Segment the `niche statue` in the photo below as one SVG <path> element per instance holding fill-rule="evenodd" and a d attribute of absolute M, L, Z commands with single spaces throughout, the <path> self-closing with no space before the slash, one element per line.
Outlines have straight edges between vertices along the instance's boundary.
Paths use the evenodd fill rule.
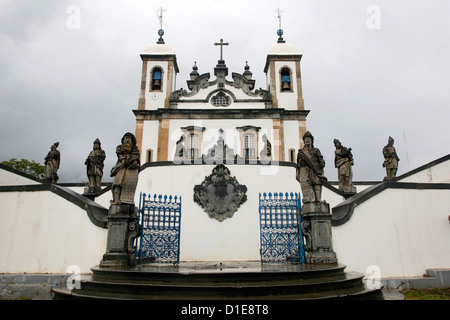
<path fill-rule="evenodd" d="M 55 142 L 51 147 L 50 151 L 47 155 L 44 160 L 46 181 L 50 183 L 56 183 L 59 179 L 57 172 L 59 168 L 60 164 L 60 151 L 56 149 L 59 147 L 59 142 Z"/>
<path fill-rule="evenodd" d="M 97 194 L 101 189 L 101 182 L 103 175 L 104 162 L 106 157 L 105 151 L 101 149 L 101 141 L 97 138 L 93 143 L 93 150 L 89 154 L 85 162 L 87 172 L 88 179 L 89 181 L 87 194 Z"/>
<path fill-rule="evenodd" d="M 180 164 L 181 162 L 185 160 L 187 153 L 186 149 L 184 145 L 185 137 L 183 134 L 178 141 L 176 143 L 176 149 L 174 157 L 174 163 Z"/>
<path fill-rule="evenodd" d="M 140 155 L 139 150 L 136 144 L 136 139 L 134 135 L 130 133 L 126 133 L 121 140 L 122 144 L 116 147 L 116 152 L 118 159 L 116 164 L 111 171 L 111 177 L 114 177 L 112 188 L 113 200 L 110 202 L 117 205 L 124 204 L 134 205 L 134 196 L 137 185 L 140 165 Z"/>
<path fill-rule="evenodd" d="M 271 144 L 266 135 L 265 133 L 262 138 L 263 142 L 264 142 L 264 146 L 260 154 L 261 161 L 271 161 L 272 159 L 272 148 Z"/>
<path fill-rule="evenodd" d="M 324 202 L 321 200 L 322 188 L 323 183 L 327 181 L 323 170 L 325 166 L 325 162 L 319 149 L 314 147 L 314 139 L 311 133 L 308 130 L 303 137 L 304 147 L 298 150 L 296 170 L 296 179 L 300 182 L 303 198 L 302 200 L 304 204 L 318 202 Z"/>

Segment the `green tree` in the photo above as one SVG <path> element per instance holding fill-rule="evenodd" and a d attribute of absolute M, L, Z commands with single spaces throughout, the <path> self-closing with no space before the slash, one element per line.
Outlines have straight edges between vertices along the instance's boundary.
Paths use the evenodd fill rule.
<path fill-rule="evenodd" d="M 0 163 L 4 165 L 5 165 L 33 176 L 40 179 L 44 179 L 45 177 L 45 166 L 41 164 L 37 163 L 33 160 L 29 161 L 30 160 L 24 159 L 18 160 L 14 158 L 13 158 L 8 161 L 4 161 Z"/>

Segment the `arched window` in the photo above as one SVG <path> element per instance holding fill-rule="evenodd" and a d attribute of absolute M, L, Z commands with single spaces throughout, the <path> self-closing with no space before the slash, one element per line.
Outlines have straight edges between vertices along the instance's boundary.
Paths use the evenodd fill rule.
<path fill-rule="evenodd" d="M 162 69 L 159 67 L 154 67 L 151 74 L 151 81 L 150 90 L 153 91 L 161 91 L 162 89 Z"/>
<path fill-rule="evenodd" d="M 280 72 L 281 76 L 281 91 L 290 91 L 292 90 L 291 77 L 291 70 L 287 67 L 283 67 Z"/>

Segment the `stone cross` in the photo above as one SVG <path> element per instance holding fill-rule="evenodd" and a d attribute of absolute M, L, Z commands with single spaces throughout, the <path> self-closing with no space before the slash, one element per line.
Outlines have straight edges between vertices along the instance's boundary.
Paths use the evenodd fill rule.
<path fill-rule="evenodd" d="M 163 12 L 164 12 L 168 11 L 162 7 L 156 10 L 160 24 L 160 28 L 162 29 L 163 28 L 162 24 L 163 26 Z"/>
<path fill-rule="evenodd" d="M 276 11 L 278 13 L 279 25 L 280 30 L 281 28 L 281 15 L 282 11 L 278 8 Z"/>
<path fill-rule="evenodd" d="M 222 62 L 223 58 L 223 46 L 228 46 L 229 44 L 228 42 L 226 43 L 223 42 L 223 38 L 222 40 L 221 38 L 220 43 L 214 43 L 215 46 L 220 46 L 220 59 Z"/>

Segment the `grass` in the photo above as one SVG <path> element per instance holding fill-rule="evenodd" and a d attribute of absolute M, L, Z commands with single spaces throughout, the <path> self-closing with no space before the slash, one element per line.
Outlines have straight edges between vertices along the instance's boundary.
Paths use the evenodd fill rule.
<path fill-rule="evenodd" d="M 428 289 L 411 289 L 402 291 L 405 300 L 450 300 L 450 288 L 432 288 Z"/>

